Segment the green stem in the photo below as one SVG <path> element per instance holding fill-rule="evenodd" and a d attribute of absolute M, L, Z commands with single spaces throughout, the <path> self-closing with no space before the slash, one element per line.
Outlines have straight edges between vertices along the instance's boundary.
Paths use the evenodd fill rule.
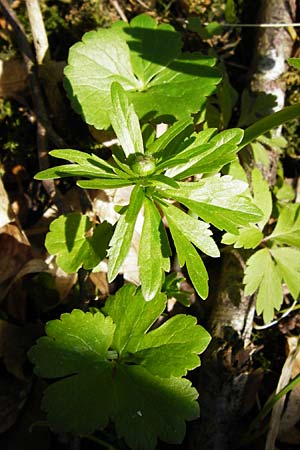
<path fill-rule="evenodd" d="M 289 382 L 281 391 L 276 394 L 271 396 L 267 401 L 264 406 L 256 417 L 250 425 L 249 429 L 247 433 L 242 440 L 243 444 L 249 443 L 259 436 L 255 431 L 260 426 L 261 428 L 261 423 L 272 410 L 277 401 L 279 400 L 294 388 L 300 381 L 300 374 L 299 374 Z"/>
<path fill-rule="evenodd" d="M 257 138 L 262 135 L 274 128 L 278 127 L 284 123 L 294 119 L 300 116 L 300 104 L 296 104 L 291 106 L 286 107 L 279 111 L 261 119 L 256 122 L 245 130 L 244 137 L 239 147 L 239 151 L 240 150 Z"/>

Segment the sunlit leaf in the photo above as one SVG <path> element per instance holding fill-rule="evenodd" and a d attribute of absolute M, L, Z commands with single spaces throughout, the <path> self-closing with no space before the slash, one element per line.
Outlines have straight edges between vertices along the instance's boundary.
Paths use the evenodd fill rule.
<path fill-rule="evenodd" d="M 78 213 L 72 213 L 68 215 L 61 216 L 53 221 L 50 225 L 50 231 L 46 237 L 45 245 L 49 253 L 57 255 L 57 263 L 65 272 L 70 273 L 76 272 L 81 267 L 87 269 L 91 269 L 96 266 L 105 258 L 108 245 L 112 232 L 112 227 L 109 223 L 104 222 L 93 229 L 90 221 L 87 216 L 81 215 Z"/>
<path fill-rule="evenodd" d="M 117 81 L 126 90 L 137 114 L 141 118 L 145 116 L 172 116 L 178 119 L 186 117 L 199 111 L 205 103 L 206 97 L 212 94 L 221 78 L 218 70 L 214 69 L 215 59 L 211 57 L 206 57 L 198 53 L 190 54 L 180 54 L 181 42 L 180 35 L 169 25 L 163 24 L 157 25 L 154 19 L 146 15 L 141 15 L 133 19 L 130 24 L 118 22 L 108 29 L 104 28 L 86 33 L 80 42 L 71 47 L 65 72 L 66 78 L 65 85 L 75 110 L 82 115 L 85 121 L 99 129 L 108 128 L 113 110 L 110 94 L 111 83 Z"/>
<path fill-rule="evenodd" d="M 266 239 L 270 239 L 276 242 L 283 244 L 294 246 L 300 248 L 300 204 L 291 204 L 282 209 L 279 216 L 276 226 L 271 235 L 269 235 Z"/>
<path fill-rule="evenodd" d="M 279 310 L 283 300 L 281 276 L 268 248 L 264 248 L 253 254 L 247 261 L 247 265 L 244 278 L 245 288 L 245 295 L 251 295 L 257 290 L 256 309 L 258 314 L 263 314 L 264 321 L 267 323 L 271 322 L 274 316 L 274 309 Z"/>
<path fill-rule="evenodd" d="M 300 250 L 298 249 L 287 247 L 282 247 L 280 248 L 272 248 L 271 252 L 276 262 L 281 275 L 289 290 L 294 299 L 297 300 L 299 296 L 300 292 Z"/>
<path fill-rule="evenodd" d="M 169 220 L 169 225 L 172 236 L 178 256 L 179 264 L 182 266 L 186 265 L 189 275 L 195 289 L 199 295 L 202 299 L 206 299 L 208 295 L 208 275 L 206 269 L 200 256 L 194 247 L 185 236 L 177 227 L 176 224 Z"/>
<path fill-rule="evenodd" d="M 105 316 L 100 312 L 93 313 L 74 310 L 69 314 L 63 314 L 59 320 L 50 321 L 46 326 L 46 333 L 29 352 L 29 358 L 34 365 L 36 374 L 45 378 L 53 378 L 54 382 L 46 388 L 42 404 L 49 422 L 54 430 L 79 434 L 91 433 L 113 421 L 118 435 L 124 438 L 129 448 L 151 450 L 156 447 L 157 438 L 174 444 L 182 442 L 185 432 L 185 421 L 195 419 L 199 413 L 199 407 L 196 401 L 198 394 L 189 381 L 180 377 L 190 369 L 198 366 L 200 362 L 197 355 L 207 347 L 210 337 L 204 329 L 197 325 L 194 318 L 180 314 L 153 331 L 148 330 L 165 307 L 166 297 L 161 294 L 148 303 L 133 286 L 128 285 L 118 291 L 117 295 L 109 298 L 104 309 Z"/>
<path fill-rule="evenodd" d="M 162 278 L 163 257 L 162 253 L 160 229 L 161 219 L 159 212 L 152 202 L 148 198 L 144 198 L 144 221 L 140 241 L 138 261 L 139 265 L 139 271 L 143 295 L 147 300 L 151 300 L 161 288 Z"/>
<path fill-rule="evenodd" d="M 112 111 L 110 115 L 110 121 L 122 147 L 126 156 L 133 153 L 142 153 L 144 152 L 142 135 L 141 132 L 138 118 L 134 110 L 133 105 L 129 103 L 127 96 L 121 85 L 117 82 L 113 82 L 111 86 L 111 91 Z"/>

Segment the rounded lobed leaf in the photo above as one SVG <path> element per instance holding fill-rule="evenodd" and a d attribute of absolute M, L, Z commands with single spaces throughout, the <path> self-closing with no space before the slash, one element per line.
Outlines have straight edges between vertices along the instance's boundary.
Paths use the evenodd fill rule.
<path fill-rule="evenodd" d="M 165 308 L 166 297 L 161 293 L 150 302 L 146 302 L 140 291 L 128 284 L 118 291 L 116 295 L 109 298 L 103 311 L 106 317 L 100 311 L 94 314 L 77 310 L 62 315 L 61 319 L 48 322 L 46 329 L 47 335 L 39 339 L 28 355 L 38 375 L 47 378 L 64 378 L 53 383 L 46 389 L 42 404 L 50 424 L 55 430 L 79 434 L 90 433 L 107 425 L 110 419 L 115 422 L 117 433 L 123 437 L 130 448 L 151 450 L 155 448 L 157 438 L 173 443 L 180 443 L 185 435 L 185 421 L 195 419 L 199 413 L 199 407 L 196 401 L 198 394 L 189 381 L 180 377 L 190 368 L 199 365 L 198 353 L 204 350 L 209 341 L 209 334 L 196 324 L 194 318 L 183 315 L 178 315 L 154 331 L 147 331 Z M 162 371 L 158 366 L 159 361 L 170 361 Z"/>
<path fill-rule="evenodd" d="M 141 15 L 132 20 L 129 25 L 121 21 L 116 23 L 109 29 L 102 29 L 86 33 L 80 42 L 71 47 L 65 73 L 66 77 L 65 86 L 69 97 L 75 110 L 82 115 L 85 121 L 99 129 L 108 128 L 111 123 L 111 115 L 114 111 L 110 94 L 110 89 L 112 82 L 118 82 L 129 94 L 129 100 L 133 102 L 135 111 L 139 117 L 147 116 L 152 118 L 162 116 L 172 116 L 178 119 L 199 111 L 205 103 L 206 97 L 212 94 L 217 84 L 221 79 L 220 73 L 213 68 L 216 59 L 198 54 L 180 54 L 181 42 L 180 35 L 169 25 L 157 25 L 154 19 L 146 15 Z"/>

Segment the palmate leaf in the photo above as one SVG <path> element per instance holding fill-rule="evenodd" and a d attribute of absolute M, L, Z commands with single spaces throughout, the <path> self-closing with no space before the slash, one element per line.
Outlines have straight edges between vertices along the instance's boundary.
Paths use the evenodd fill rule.
<path fill-rule="evenodd" d="M 285 247 L 272 248 L 271 251 L 272 255 L 276 262 L 279 271 L 281 275 L 284 282 L 288 288 L 294 300 L 297 300 L 300 293 L 300 250 L 295 248 Z"/>
<path fill-rule="evenodd" d="M 193 369 L 199 365 L 199 357 L 197 356 L 201 349 L 206 347 L 210 339 L 208 333 L 203 333 L 195 327 L 196 323 L 196 317 L 177 315 L 170 319 L 158 328 L 147 334 L 140 340 L 134 357 L 137 361 L 141 360 L 141 366 L 154 375 L 164 378 L 172 376 L 179 377 L 186 375 L 188 371 Z M 166 360 L 166 354 L 168 354 L 168 360 Z"/>
<path fill-rule="evenodd" d="M 280 213 L 276 226 L 271 235 L 270 235 L 264 240 L 272 240 L 278 243 L 289 245 L 300 248 L 300 204 L 291 204 L 282 209 Z"/>
<path fill-rule="evenodd" d="M 95 155 L 71 149 L 60 149 L 51 151 L 50 154 L 54 157 L 71 161 L 76 164 L 67 164 L 58 166 L 44 170 L 35 175 L 35 179 L 41 180 L 48 179 L 53 179 L 74 176 L 81 176 L 94 179 L 103 180 L 103 188 L 107 187 L 106 184 L 111 185 L 117 185 L 117 187 L 121 185 L 129 185 L 133 182 L 128 183 L 126 179 L 127 177 L 126 173 L 124 174 L 122 180 L 116 173 L 116 168 L 103 159 L 101 159 Z"/>
<path fill-rule="evenodd" d="M 184 266 L 185 263 L 191 280 L 195 289 L 199 295 L 202 299 L 206 299 L 208 295 L 208 275 L 206 269 L 200 256 L 194 247 L 181 231 L 177 228 L 176 224 L 169 220 L 168 222 L 177 253 L 180 266 Z"/>
<path fill-rule="evenodd" d="M 161 204 L 161 207 L 168 221 L 173 223 L 184 236 L 198 248 L 206 254 L 213 257 L 217 257 L 220 256 L 219 250 L 215 242 L 211 236 L 212 234 L 208 224 L 204 222 L 194 218 L 190 216 L 178 208 L 170 204 L 169 205 Z"/>
<path fill-rule="evenodd" d="M 240 195 L 248 188 L 247 184 L 239 180 L 235 180 L 230 176 L 219 176 L 209 177 L 194 183 L 178 183 L 179 186 L 177 190 L 166 189 L 164 195 L 174 199 L 183 204 L 205 221 L 212 224 L 218 228 L 232 233 L 237 234 L 239 225 L 247 225 L 252 222 L 256 222 L 261 218 L 262 214 L 260 210 L 255 206 L 251 198 Z"/>
<path fill-rule="evenodd" d="M 257 300 L 256 307 L 258 314 L 263 313 L 264 321 L 267 323 L 272 320 L 274 313 L 274 309 L 279 310 L 283 300 L 282 282 L 284 282 L 289 290 L 293 298 L 297 301 L 300 291 L 300 250 L 295 248 L 285 247 L 274 247 L 270 249 L 265 248 L 260 250 L 255 253 L 248 259 L 244 277 L 245 289 L 245 295 L 251 295 L 257 290 Z"/>
<path fill-rule="evenodd" d="M 92 228 L 92 224 L 87 216 L 83 216 L 78 213 L 72 213 L 68 215 L 61 216 L 53 221 L 50 226 L 50 231 L 46 237 L 45 245 L 49 253 L 57 256 L 56 262 L 66 273 L 74 273 L 78 271 L 81 266 L 87 269 L 91 269 L 98 265 L 105 257 L 108 244 L 113 232 L 112 226 L 106 222 L 96 226 L 91 234 Z"/>
<path fill-rule="evenodd" d="M 234 248 L 244 248 L 246 249 L 255 248 L 259 245 L 263 238 L 263 234 L 260 229 L 255 226 L 251 226 L 246 228 L 239 228 L 239 233 L 237 234 L 225 233 L 222 238 L 222 243 L 228 245 L 234 245 Z"/>
<path fill-rule="evenodd" d="M 215 129 L 208 129 L 192 136 L 191 144 L 184 149 L 181 153 L 175 155 L 176 158 L 187 158 L 187 162 L 178 165 L 173 168 L 166 171 L 166 176 L 175 177 L 181 179 L 197 174 L 208 173 L 216 173 L 225 165 L 235 160 L 238 149 L 238 145 L 241 141 L 243 137 L 243 130 L 237 128 L 224 131 L 211 138 L 212 135 L 215 131 Z"/>
<path fill-rule="evenodd" d="M 118 436 L 123 437 L 130 448 L 150 450 L 155 449 L 157 437 L 171 443 L 181 443 L 185 433 L 185 421 L 195 419 L 198 415 L 197 392 L 188 380 L 180 378 L 189 369 L 199 365 L 198 353 L 203 352 L 210 340 L 208 333 L 201 327 L 196 324 L 194 318 L 183 315 L 176 316 L 158 328 L 149 332 L 150 327 L 165 308 L 166 298 L 161 294 L 148 303 L 132 285 L 126 285 L 115 296 L 109 298 L 103 311 L 107 317 L 100 312 L 93 314 L 75 310 L 70 314 L 63 314 L 60 320 L 50 321 L 46 327 L 46 333 L 29 352 L 29 358 L 35 366 L 36 375 L 46 378 L 64 378 L 53 383 L 46 389 L 42 404 L 51 425 L 55 430 L 83 434 L 90 433 L 107 425 L 109 420 L 114 421 Z M 162 359 L 167 363 L 163 369 L 160 363 Z"/>
<path fill-rule="evenodd" d="M 279 310 L 283 300 L 283 296 L 281 280 L 281 275 L 275 262 L 272 258 L 270 251 L 266 247 L 253 254 L 247 261 L 247 265 L 244 278 L 245 288 L 245 295 L 251 295 L 257 290 L 256 309 L 258 314 L 262 313 L 265 323 L 269 323 L 273 319 L 274 313 L 274 309 Z"/>
<path fill-rule="evenodd" d="M 68 65 L 65 70 L 66 80 L 65 85 L 75 110 L 82 115 L 85 121 L 99 129 L 108 128 L 111 123 L 110 119 L 113 109 L 110 96 L 110 87 L 112 82 L 117 81 L 128 92 L 129 100 L 133 102 L 135 111 L 140 118 L 151 113 L 151 116 L 172 116 L 178 119 L 189 116 L 193 112 L 198 112 L 204 104 L 207 96 L 214 92 L 216 84 L 221 80 L 219 72 L 213 68 L 216 59 L 198 54 L 180 54 L 181 42 L 179 35 L 170 25 L 157 25 L 154 19 L 149 16 L 142 15 L 133 19 L 130 25 L 120 22 L 115 23 L 110 29 L 102 29 L 86 33 L 80 42 L 71 47 L 68 60 Z"/>

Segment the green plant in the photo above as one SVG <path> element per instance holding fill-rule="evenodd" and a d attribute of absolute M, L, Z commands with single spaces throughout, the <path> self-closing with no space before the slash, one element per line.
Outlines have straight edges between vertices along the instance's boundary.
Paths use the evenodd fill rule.
<path fill-rule="evenodd" d="M 35 372 L 40 376 L 46 378 L 60 379 L 46 389 L 43 401 L 43 407 L 46 411 L 48 420 L 55 430 L 82 434 L 91 433 L 106 426 L 110 419 L 115 423 L 117 434 L 125 439 L 131 449 L 155 449 L 157 437 L 168 442 L 176 444 L 181 442 L 185 433 L 185 420 L 195 419 L 199 413 L 199 407 L 196 401 L 198 394 L 189 381 L 181 377 L 200 364 L 198 354 L 204 351 L 210 340 L 209 334 L 200 326 L 196 324 L 196 318 L 184 315 L 176 315 L 157 328 L 148 331 L 158 317 L 165 310 L 166 296 L 160 293 L 150 302 L 146 302 L 140 290 L 129 284 L 120 289 L 115 296 L 109 298 L 101 312 L 91 313 L 74 310 L 69 314 L 63 314 L 60 320 L 55 320 L 48 323 L 46 329 L 47 336 L 41 337 L 29 353 L 29 358 L 35 365 Z"/>
<path fill-rule="evenodd" d="M 222 79 L 219 71 L 213 67 L 216 62 L 215 58 L 203 55 L 198 52 L 190 53 L 181 53 L 182 42 L 180 34 L 171 26 L 166 24 L 157 25 L 154 19 L 146 15 L 135 16 L 130 25 L 120 21 L 114 24 L 111 28 L 88 32 L 83 36 L 82 41 L 70 48 L 68 64 L 65 70 L 65 86 L 69 97 L 75 110 L 82 115 L 85 121 L 99 129 L 108 128 L 111 123 L 110 118 L 113 108 L 110 93 L 111 84 L 115 81 L 121 84 L 128 94 L 129 102 L 133 104 L 140 119 L 161 121 L 162 116 L 167 121 L 189 117 L 191 113 L 196 113 L 204 107 L 206 98 L 214 91 L 217 84 Z"/>
<path fill-rule="evenodd" d="M 209 228 L 209 222 L 220 229 L 235 233 L 238 225 L 246 225 L 259 219 L 261 214 L 248 195 L 243 195 L 247 188 L 247 184 L 239 180 L 234 180 L 229 176 L 216 175 L 223 166 L 234 159 L 243 135 L 242 129 L 232 129 L 215 135 L 216 129 L 208 129 L 198 133 L 192 133 L 193 129 L 191 119 L 179 121 L 158 139 L 144 149 L 143 141 L 138 119 L 133 108 L 120 84 L 113 82 L 111 88 L 113 113 L 109 116 L 122 148 L 116 148 L 113 154 L 113 163 L 104 161 L 94 156 L 73 150 L 57 150 L 50 152 L 54 156 L 71 160 L 76 163 L 55 167 L 39 173 L 35 178 L 42 179 L 74 175 L 89 178 L 77 182 L 79 186 L 90 189 L 97 189 L 133 186 L 129 205 L 122 213 L 109 244 L 108 257 L 108 277 L 110 282 L 116 277 L 129 249 L 137 217 L 143 206 L 144 212 L 144 220 L 139 249 L 139 266 L 142 291 L 146 299 L 151 300 L 161 288 L 163 272 L 170 270 L 169 258 L 171 254 L 167 235 L 162 221 L 161 214 L 165 215 L 182 267 L 185 263 L 191 279 L 199 295 L 205 299 L 208 294 L 208 276 L 201 258 L 194 246 L 209 256 L 218 257 L 220 252 Z M 200 173 L 207 176 L 196 182 L 187 183 L 180 181 Z M 197 216 L 195 217 L 173 204 L 174 200 Z"/>
<path fill-rule="evenodd" d="M 283 301 L 283 284 L 284 282 L 293 298 L 297 300 L 300 293 L 300 235 L 299 204 L 289 204 L 282 206 L 275 226 L 271 231 L 267 225 L 271 216 L 273 203 L 267 181 L 263 179 L 262 174 L 258 169 L 253 169 L 252 174 L 252 185 L 254 201 L 259 208 L 264 211 L 264 215 L 258 223 L 249 227 L 241 227 L 236 235 L 225 233 L 222 242 L 226 244 L 234 244 L 235 248 L 257 249 L 246 262 L 244 282 L 246 295 L 251 295 L 257 292 L 256 307 L 258 314 L 262 313 L 266 324 L 274 318 L 274 309 L 279 310 Z"/>
<path fill-rule="evenodd" d="M 35 177 L 40 180 L 76 176 L 80 187 L 87 189 L 112 189 L 129 186 L 132 190 L 128 205 L 117 209 L 120 215 L 114 229 L 106 222 L 93 226 L 86 217 L 75 214 L 60 217 L 53 222 L 46 240 L 48 252 L 57 255 L 57 263 L 66 271 L 73 272 L 82 267 L 88 270 L 95 268 L 104 257 L 108 257 L 108 280 L 113 281 L 119 272 L 130 247 L 138 216 L 143 214 L 143 225 L 139 244 L 138 259 L 141 287 L 137 290 L 129 284 L 108 300 L 103 310 L 92 314 L 76 310 L 47 325 L 47 335 L 28 353 L 38 375 L 47 378 L 68 377 L 48 386 L 43 402 L 49 422 L 54 429 L 82 434 L 91 432 L 113 420 L 118 434 L 124 437 L 131 448 L 153 449 L 157 437 L 172 443 L 180 442 L 184 435 L 184 421 L 197 417 L 196 392 L 182 376 L 199 364 L 196 354 L 204 350 L 209 340 L 207 333 L 189 316 L 176 316 L 157 329 L 146 332 L 165 308 L 166 297 L 161 291 L 174 292 L 173 280 L 164 274 L 170 271 L 171 248 L 173 243 L 181 266 L 185 266 L 198 295 L 204 299 L 208 296 L 208 275 L 201 256 L 219 257 L 220 252 L 210 225 L 226 232 L 222 243 L 250 249 L 261 248 L 249 258 L 245 276 L 246 292 L 251 295 L 258 290 L 258 310 L 268 322 L 282 303 L 282 280 L 295 298 L 300 294 L 294 279 L 299 280 L 298 206 L 290 205 L 288 210 L 282 209 L 276 227 L 269 232 L 272 201 L 268 186 L 258 170 L 253 170 L 251 188 L 241 167 L 242 179 L 220 173 L 226 167 L 230 172 L 237 163 L 237 152 L 269 130 L 299 115 L 300 105 L 294 105 L 256 122 L 245 130 L 234 128 L 220 132 L 215 128 L 200 128 L 196 117 L 190 116 L 203 110 L 206 96 L 213 92 L 220 79 L 219 72 L 212 68 L 215 60 L 198 55 L 180 55 L 180 38 L 171 26 L 157 25 L 153 19 L 144 15 L 134 19 L 130 25 L 117 23 L 111 29 L 88 33 L 70 51 L 69 64 L 65 71 L 67 77 L 66 86 L 74 108 L 81 113 L 85 121 L 100 129 L 112 126 L 120 145 L 112 147 L 112 159 L 105 160 L 95 155 L 71 149 L 52 150 L 51 155 L 72 162 L 45 170 Z M 155 138 L 150 126 L 163 120 L 172 124 L 161 137 Z M 230 111 L 223 108 L 223 124 L 229 121 Z M 231 89 L 224 83 L 222 97 L 227 98 Z M 269 301 L 266 293 L 270 285 L 275 296 Z M 87 411 L 86 418 L 79 414 L 79 410 Z M 140 387 L 134 390 L 133 381 Z M 74 390 L 80 394 L 74 398 Z M 97 387 L 100 382 L 105 389 Z"/>

